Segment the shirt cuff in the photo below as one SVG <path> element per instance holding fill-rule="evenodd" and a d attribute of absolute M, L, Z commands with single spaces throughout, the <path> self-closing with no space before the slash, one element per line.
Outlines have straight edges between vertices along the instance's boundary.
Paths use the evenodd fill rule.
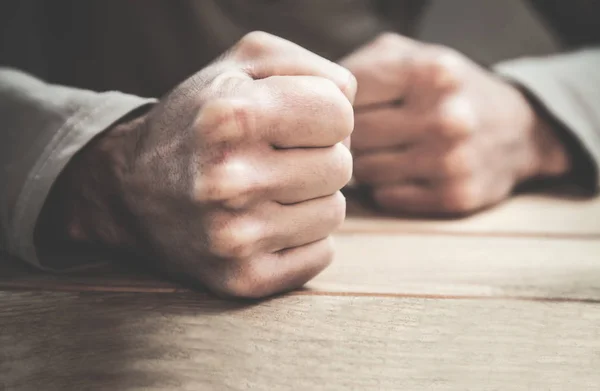
<path fill-rule="evenodd" d="M 600 77 L 596 69 L 600 61 L 600 49 L 589 49 L 572 53 L 543 58 L 525 58 L 501 63 L 493 67 L 494 71 L 502 77 L 520 87 L 542 108 L 562 133 L 563 139 L 568 145 L 575 161 L 574 175 L 580 184 L 596 193 L 599 189 L 600 179 Z"/>
<path fill-rule="evenodd" d="M 142 98 L 117 92 L 107 92 L 99 94 L 94 99 L 81 107 L 71 116 L 67 119 L 48 144 L 30 172 L 16 204 L 14 223 L 9 242 L 9 252 L 41 269 L 54 270 L 49 266 L 41 263 L 34 243 L 34 234 L 37 221 L 43 206 L 54 183 L 71 158 L 96 136 L 129 113 L 145 105 L 152 104 L 155 100 Z"/>

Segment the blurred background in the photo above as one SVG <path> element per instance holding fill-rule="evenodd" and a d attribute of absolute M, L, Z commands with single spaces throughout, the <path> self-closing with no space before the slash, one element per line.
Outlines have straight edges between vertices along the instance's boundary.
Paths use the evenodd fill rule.
<path fill-rule="evenodd" d="M 447 45 L 456 48 L 478 62 L 487 65 L 503 60 L 523 56 L 541 55 L 556 52 L 559 47 L 558 43 L 536 16 L 534 11 L 522 0 L 505 0 L 501 1 L 489 0 L 434 0 L 426 11 L 423 21 L 418 30 L 417 37 L 423 40 Z"/>

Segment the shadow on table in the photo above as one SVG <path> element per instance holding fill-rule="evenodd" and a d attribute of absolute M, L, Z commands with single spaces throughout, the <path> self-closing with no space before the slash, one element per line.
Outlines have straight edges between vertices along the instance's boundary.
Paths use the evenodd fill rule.
<path fill-rule="evenodd" d="M 208 356 L 220 343 L 208 329 L 219 326 L 224 337 L 235 330 L 222 315 L 246 310 L 255 304 L 218 300 L 191 292 L 167 294 L 152 293 L 62 292 L 0 292 L 0 385 L 10 389 L 38 389 L 43 390 L 92 389 L 176 389 L 181 378 L 173 374 L 182 371 L 177 365 L 191 365 L 185 372 L 201 378 L 204 374 L 186 357 L 203 349 Z M 171 361 L 175 371 L 170 373 Z"/>
<path fill-rule="evenodd" d="M 441 215 L 437 214 L 427 215 L 420 215 L 404 213 L 391 213 L 380 209 L 371 197 L 369 188 L 364 186 L 356 185 L 351 187 L 344 189 L 344 194 L 347 198 L 347 216 L 352 217 L 393 217 L 400 218 L 404 220 L 423 221 L 441 221 L 458 220 L 472 216 L 486 210 L 493 209 L 500 205 L 493 205 L 483 209 L 477 210 L 470 214 L 464 215 Z M 575 203 L 588 201 L 593 197 L 593 193 L 581 187 L 573 185 L 558 185 L 552 181 L 539 180 L 530 182 L 520 186 L 514 191 L 512 197 L 527 195 L 536 195 L 567 202 L 571 202 Z M 510 198 L 505 201 L 510 201 Z"/>

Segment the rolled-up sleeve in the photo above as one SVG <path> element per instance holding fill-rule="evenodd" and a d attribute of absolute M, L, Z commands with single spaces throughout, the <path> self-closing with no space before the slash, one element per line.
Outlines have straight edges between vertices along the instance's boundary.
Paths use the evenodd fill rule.
<path fill-rule="evenodd" d="M 495 66 L 493 70 L 503 77 L 520 86 L 532 96 L 562 128 L 568 132 L 577 145 L 577 150 L 585 156 L 579 156 L 588 162 L 587 166 L 591 171 L 590 175 L 586 175 L 586 186 L 597 192 L 600 187 L 600 48 L 588 48 L 564 54 L 541 58 L 526 58 L 504 62 Z"/>
<path fill-rule="evenodd" d="M 95 92 L 49 84 L 14 69 L 0 68 L 0 244 L 0 250 L 42 268 L 34 244 L 34 233 L 37 220 L 52 186 L 70 159 L 92 139 L 131 111 L 155 101 L 117 92 Z"/>

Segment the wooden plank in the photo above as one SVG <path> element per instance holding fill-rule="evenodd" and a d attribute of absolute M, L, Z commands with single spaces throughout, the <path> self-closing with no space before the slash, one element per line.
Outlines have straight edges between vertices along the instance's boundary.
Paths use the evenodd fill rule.
<path fill-rule="evenodd" d="M 307 289 L 296 294 L 310 294 L 314 292 L 432 297 L 490 297 L 600 301 L 600 240 L 447 236 L 443 235 L 401 235 L 339 234 L 337 238 L 337 256 L 331 266 L 307 285 Z M 5 263 L 0 269 L 0 289 L 129 292 L 177 292 L 185 288 L 142 270 L 131 267 L 100 268 L 68 275 L 54 275 L 31 271 L 13 263 L 7 272 Z"/>
<path fill-rule="evenodd" d="M 315 291 L 431 296 L 549 298 L 600 300 L 600 240 L 566 240 L 534 238 L 469 237 L 436 235 L 356 235 L 337 235 L 337 252 L 336 261 L 307 286 Z"/>
<path fill-rule="evenodd" d="M 128 264 L 126 260 L 114 260 L 110 263 L 101 264 L 74 272 L 64 273 L 46 273 L 28 266 L 17 259 L 0 256 L 0 289 L 9 290 L 37 290 L 60 291 L 73 291 L 80 292 L 87 291 L 118 292 L 140 292 L 171 293 L 188 289 L 148 270 Z"/>
<path fill-rule="evenodd" d="M 522 301 L 442 300 L 358 297 L 288 296 L 253 305 L 197 299 L 194 294 L 125 294 L 17 293 L 0 293 L 0 389 L 15 391 L 44 390 L 248 390 L 515 390 L 600 390 L 600 306 L 581 303 L 543 303 Z"/>
<path fill-rule="evenodd" d="M 373 209 L 358 201 L 356 197 L 349 197 L 349 217 L 340 231 L 346 233 L 441 233 L 457 235 L 488 236 L 503 236 L 562 237 L 600 239 L 600 198 L 582 198 L 552 195 L 529 194 L 517 196 L 498 206 L 463 219 L 450 219 L 444 220 L 436 219 L 402 218 L 378 214 Z"/>

